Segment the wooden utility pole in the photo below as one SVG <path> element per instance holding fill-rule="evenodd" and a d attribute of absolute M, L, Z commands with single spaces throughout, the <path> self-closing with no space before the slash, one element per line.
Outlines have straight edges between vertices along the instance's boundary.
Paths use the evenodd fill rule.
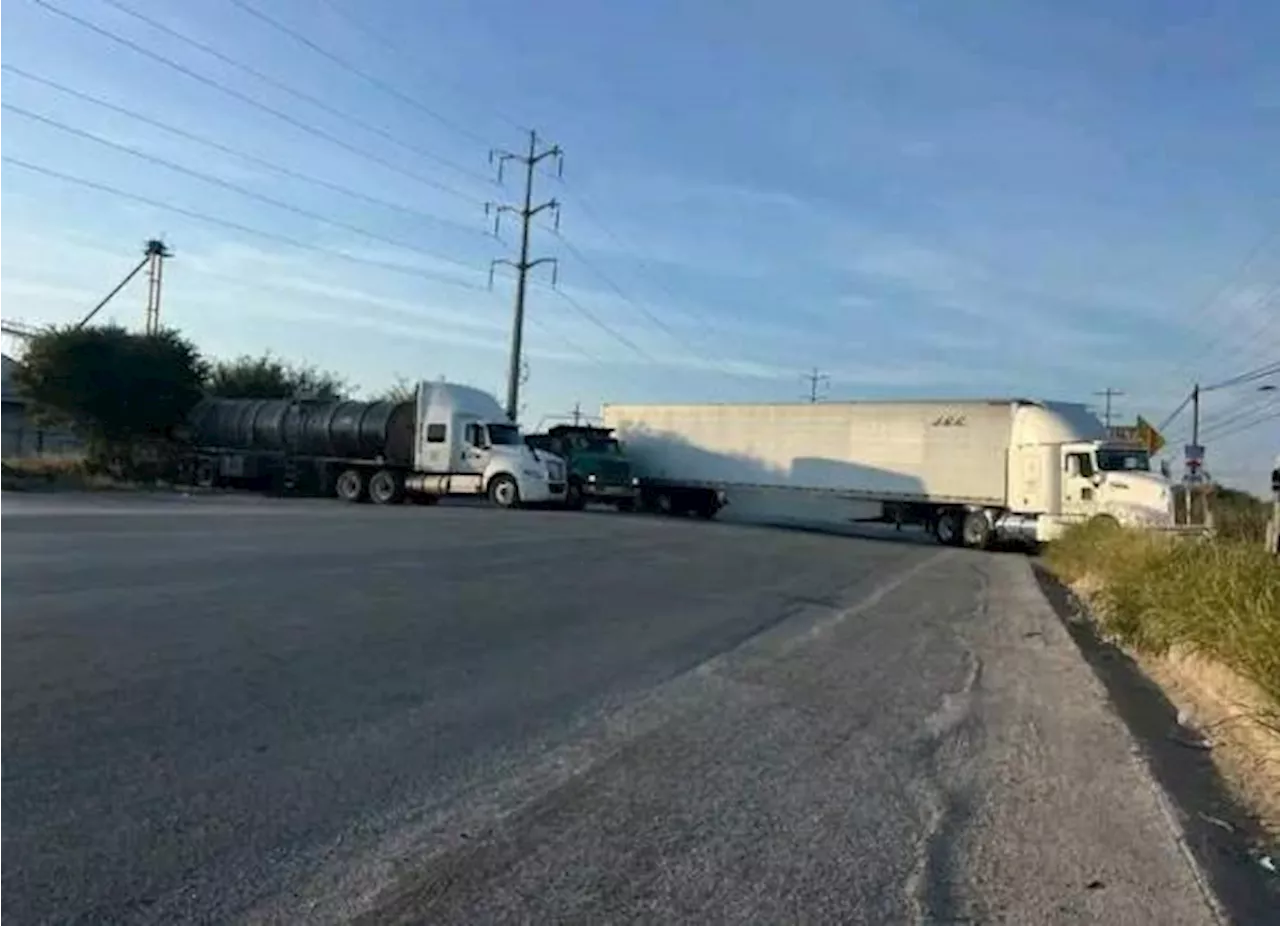
<path fill-rule="evenodd" d="M 528 271 L 541 264 L 548 263 L 553 265 L 553 286 L 555 281 L 556 258 L 546 257 L 530 260 L 529 254 L 532 219 L 545 210 L 553 210 L 557 229 L 559 222 L 559 204 L 554 198 L 536 206 L 532 205 L 535 168 L 543 160 L 554 157 L 557 161 L 557 173 L 563 173 L 563 152 L 557 144 L 540 149 L 536 132 L 530 130 L 527 154 L 518 154 L 501 150 L 490 151 L 490 161 L 497 163 L 498 183 L 502 183 L 504 166 L 510 160 L 524 165 L 524 188 L 522 205 L 486 203 L 486 214 L 494 214 L 494 236 L 499 234 L 502 214 L 508 212 L 518 216 L 521 223 L 521 240 L 518 260 L 498 259 L 492 261 L 490 269 L 490 285 L 492 285 L 493 269 L 499 265 L 506 265 L 516 269 L 517 277 L 509 368 L 506 411 L 512 422 L 516 421 L 519 408 L 519 389 L 521 384 L 523 329 Z"/>

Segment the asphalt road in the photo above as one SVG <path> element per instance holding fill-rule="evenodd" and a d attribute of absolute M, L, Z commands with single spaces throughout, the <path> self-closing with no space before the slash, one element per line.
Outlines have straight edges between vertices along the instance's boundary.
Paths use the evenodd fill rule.
<path fill-rule="evenodd" d="M 1213 908 L 1167 808 L 1097 683 L 1039 592 L 1024 558 L 802 532 L 608 514 L 368 507 L 233 498 L 6 496 L 3 503 L 3 916 L 10 922 L 506 922 L 1211 923 Z"/>

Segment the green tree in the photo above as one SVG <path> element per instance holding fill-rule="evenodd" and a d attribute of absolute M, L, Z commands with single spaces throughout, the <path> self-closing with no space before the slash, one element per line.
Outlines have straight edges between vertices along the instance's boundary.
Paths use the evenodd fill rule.
<path fill-rule="evenodd" d="M 205 388 L 210 395 L 228 398 L 311 398 L 325 400 L 345 399 L 350 391 L 346 382 L 336 374 L 320 370 L 313 366 L 290 364 L 268 353 L 260 357 L 244 356 L 231 360 L 215 362 L 210 369 Z"/>
<path fill-rule="evenodd" d="M 67 327 L 40 332 L 29 339 L 22 365 L 14 372 L 15 382 L 31 403 L 34 416 L 46 422 L 68 426 L 88 444 L 91 458 L 100 461 L 110 456 L 128 456 L 128 450 L 142 439 L 166 439 L 200 397 L 206 368 L 195 346 L 172 330 L 163 330 L 154 335 L 133 334 L 118 326 L 96 326 L 83 328 Z"/>
<path fill-rule="evenodd" d="M 416 396 L 416 384 L 398 374 L 393 384 L 382 391 L 373 398 L 377 401 L 400 402 L 413 401 Z"/>

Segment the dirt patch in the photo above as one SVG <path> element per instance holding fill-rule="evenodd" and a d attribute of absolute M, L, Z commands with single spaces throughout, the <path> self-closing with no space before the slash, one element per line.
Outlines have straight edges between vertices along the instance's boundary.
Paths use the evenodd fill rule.
<path fill-rule="evenodd" d="M 1273 705 L 1259 687 L 1225 666 L 1175 646 L 1166 656 L 1131 654 L 1143 671 L 1158 685 L 1180 713 L 1185 729 L 1201 734 L 1204 744 L 1210 747 L 1213 761 L 1234 792 L 1239 794 L 1274 840 L 1280 840 L 1280 710 Z"/>

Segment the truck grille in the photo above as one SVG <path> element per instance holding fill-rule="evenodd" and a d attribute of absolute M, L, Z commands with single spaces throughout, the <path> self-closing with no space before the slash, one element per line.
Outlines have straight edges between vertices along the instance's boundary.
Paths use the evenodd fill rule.
<path fill-rule="evenodd" d="M 602 482 L 610 484 L 629 484 L 631 476 L 629 464 L 621 461 L 601 461 L 597 467 L 597 478 Z"/>

